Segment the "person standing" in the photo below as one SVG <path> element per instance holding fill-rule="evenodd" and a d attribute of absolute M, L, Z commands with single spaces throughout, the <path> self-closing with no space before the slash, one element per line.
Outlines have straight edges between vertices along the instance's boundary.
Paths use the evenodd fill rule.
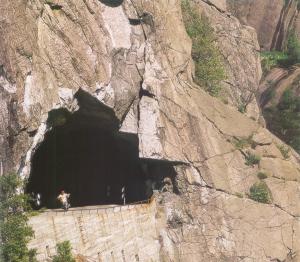
<path fill-rule="evenodd" d="M 63 189 L 57 198 L 60 202 L 62 206 L 62 207 L 66 212 L 70 207 L 69 201 L 70 195 L 71 194 L 64 192 L 64 191 Z"/>
<path fill-rule="evenodd" d="M 31 194 L 31 200 L 33 205 L 35 209 L 39 209 L 41 206 L 41 194 L 39 193 L 35 194 L 33 191 Z"/>

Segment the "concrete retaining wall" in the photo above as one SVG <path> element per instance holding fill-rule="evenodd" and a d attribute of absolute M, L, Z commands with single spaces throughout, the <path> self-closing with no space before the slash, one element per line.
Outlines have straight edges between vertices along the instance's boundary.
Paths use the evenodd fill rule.
<path fill-rule="evenodd" d="M 37 249 L 38 255 L 38 261 L 45 261 L 56 252 L 55 248 L 56 244 L 68 239 L 71 243 L 75 254 L 81 254 L 91 259 L 91 261 L 112 261 L 116 262 L 133 261 L 159 261 L 159 244 L 155 218 L 156 210 L 156 205 L 154 200 L 149 204 L 145 204 L 117 207 L 105 209 L 85 210 L 80 210 L 64 212 L 46 212 L 31 218 L 29 223 L 33 228 L 35 232 L 35 238 L 30 242 L 29 247 Z"/>

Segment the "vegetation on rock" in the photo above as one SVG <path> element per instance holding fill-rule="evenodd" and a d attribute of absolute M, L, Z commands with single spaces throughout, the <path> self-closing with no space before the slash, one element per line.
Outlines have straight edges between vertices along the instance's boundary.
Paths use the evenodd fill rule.
<path fill-rule="evenodd" d="M 284 159 L 288 159 L 290 156 L 290 148 L 284 145 L 277 145 L 277 147 L 280 151 L 282 155 L 284 158 Z"/>
<path fill-rule="evenodd" d="M 35 256 L 36 251 L 32 249 L 28 249 L 27 244 L 33 236 L 33 231 L 31 227 L 27 225 L 29 210 L 30 212 L 29 196 L 25 194 L 16 192 L 24 185 L 22 179 L 16 174 L 8 174 L 0 177 L 0 234 L 1 238 L 0 255 L 1 261 L 10 262 L 32 262 L 36 261 Z"/>
<path fill-rule="evenodd" d="M 294 30 L 289 33 L 289 35 L 287 43 L 286 52 L 288 57 L 287 62 L 286 60 L 287 65 L 292 65 L 300 62 L 300 42 Z"/>
<path fill-rule="evenodd" d="M 247 108 L 247 104 L 245 102 L 241 102 L 238 106 L 238 110 L 239 112 L 244 114 L 245 112 L 246 114 Z"/>
<path fill-rule="evenodd" d="M 245 138 L 242 138 L 233 140 L 233 143 L 236 148 L 241 150 L 242 149 L 246 148 L 247 147 L 255 148 L 256 144 L 254 140 L 253 139 L 253 134 Z"/>
<path fill-rule="evenodd" d="M 261 61 L 263 72 L 265 73 L 267 72 L 274 67 L 278 66 L 281 67 L 287 67 L 291 66 L 300 62 L 300 42 L 295 32 L 291 31 L 289 34 L 285 50 L 281 51 L 271 50 L 273 51 L 265 51 L 261 53 L 262 60 Z"/>
<path fill-rule="evenodd" d="M 234 195 L 239 198 L 243 198 L 244 197 L 242 193 L 238 192 L 237 191 Z"/>
<path fill-rule="evenodd" d="M 270 203 L 271 201 L 270 191 L 267 185 L 264 181 L 259 181 L 250 187 L 250 193 L 249 197 L 253 200 L 262 203 Z"/>
<path fill-rule="evenodd" d="M 257 172 L 257 177 L 262 180 L 268 178 L 267 174 L 263 172 L 259 172 L 258 174 Z"/>
<path fill-rule="evenodd" d="M 284 52 L 278 51 L 263 51 L 265 52 L 261 52 L 262 62 L 261 60 L 262 68 L 263 72 L 265 73 L 269 71 L 274 67 L 281 65 L 282 63 L 288 59 L 288 55 Z"/>
<path fill-rule="evenodd" d="M 200 15 L 192 4 L 190 0 L 182 0 L 182 6 L 183 18 L 187 33 L 191 37 L 192 41 L 192 57 L 195 63 L 195 82 L 201 86 L 213 96 L 217 96 L 221 89 L 221 81 L 225 79 L 225 71 L 222 59 L 221 54 L 215 43 L 215 38 L 214 30 L 211 26 L 207 17 Z"/>
<path fill-rule="evenodd" d="M 297 94 L 297 90 L 299 82 L 299 78 L 296 78 L 289 88 L 285 90 L 282 96 L 268 107 L 264 109 L 264 117 L 267 123 L 268 128 L 276 135 L 283 140 L 297 151 L 300 152 L 300 98 Z M 291 31 L 287 40 L 286 49 L 282 52 L 273 51 L 262 54 L 262 65 L 265 71 L 267 71 L 276 66 L 287 67 L 291 66 L 300 62 L 300 42 L 295 32 Z M 272 102 L 275 96 L 275 92 L 272 86 L 272 82 L 265 97 Z M 289 159 L 289 148 L 282 146 L 277 146 L 285 159 Z"/>
<path fill-rule="evenodd" d="M 300 152 L 300 97 L 295 96 L 291 89 L 287 89 L 283 94 L 279 103 L 275 106 L 267 108 L 264 112 L 264 116 L 267 121 L 269 129 L 288 144 L 293 147 L 296 151 Z M 288 150 L 283 148 L 279 148 L 284 158 L 288 158 Z"/>
<path fill-rule="evenodd" d="M 75 262 L 75 258 L 73 256 L 71 251 L 72 251 L 71 245 L 69 241 L 66 241 L 59 243 L 56 245 L 57 255 L 54 256 L 52 260 L 54 262 Z"/>
<path fill-rule="evenodd" d="M 300 0 L 295 0 L 295 1 L 297 4 L 297 10 L 300 10 Z M 285 7 L 286 6 L 290 3 L 290 0 L 284 0 Z"/>
<path fill-rule="evenodd" d="M 245 164 L 249 166 L 255 166 L 253 165 L 259 164 L 261 158 L 259 157 L 261 156 L 255 155 L 255 154 L 248 151 L 247 150 L 245 157 L 246 161 Z"/>

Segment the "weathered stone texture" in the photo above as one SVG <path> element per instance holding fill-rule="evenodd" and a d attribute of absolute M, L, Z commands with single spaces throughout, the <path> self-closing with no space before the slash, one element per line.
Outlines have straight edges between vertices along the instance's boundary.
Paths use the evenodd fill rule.
<path fill-rule="evenodd" d="M 299 88 L 300 68 L 297 66 L 293 66 L 295 67 L 284 69 L 286 68 L 274 68 L 267 73 L 260 85 L 258 96 L 260 105 L 263 110 L 276 105 L 279 103 L 285 91 L 289 89 L 297 96 L 300 96 Z M 274 94 L 271 96 L 266 95 L 271 92 Z"/>
<path fill-rule="evenodd" d="M 157 213 L 155 202 L 148 204 L 105 208 L 97 207 L 93 210 L 71 211 L 65 212 L 62 210 L 46 212 L 40 215 L 31 218 L 29 223 L 35 231 L 35 238 L 30 242 L 29 247 L 37 249 L 37 257 L 39 261 L 48 261 L 50 257 L 56 253 L 55 246 L 58 243 L 69 239 L 72 245 L 74 254 L 82 254 L 86 257 L 98 261 L 136 261 L 138 256 L 139 261 L 159 261 L 159 245 L 157 228 L 155 214 Z"/>
<path fill-rule="evenodd" d="M 127 230 L 121 222 L 123 212 L 99 220 L 97 215 L 60 215 L 51 220 L 51 216 L 43 215 L 31 219 L 37 233 L 34 245 L 39 246 L 42 241 L 48 241 L 52 252 L 56 241 L 65 239 L 63 227 L 66 223 L 71 230 L 67 232 L 74 247 L 85 255 L 98 252 L 98 245 L 106 249 L 105 258 L 108 262 L 111 250 L 120 259 L 122 249 L 130 254 L 130 262 L 135 254 L 131 248 L 138 243 L 137 250 L 143 254 L 146 262 L 150 253 L 154 261 L 199 261 L 199 257 L 204 261 L 281 261 L 295 255 L 294 261 L 299 261 L 299 213 L 298 196 L 280 196 L 279 188 L 298 194 L 300 158 L 293 150 L 289 159 L 284 160 L 274 148 L 282 142 L 253 120 L 217 99 L 210 96 L 192 83 L 191 41 L 186 34 L 182 20 L 179 0 L 138 1 L 125 1 L 117 7 L 110 7 L 97 0 L 75 1 L 68 0 L 54 1 L 56 8 L 43 1 L 7 1 L 2 2 L 1 10 L 6 10 L 4 21 L 10 25 L 1 29 L 2 41 L 0 46 L 8 52 L 1 52 L 1 61 L 11 85 L 11 95 L 15 95 L 16 129 L 18 135 L 12 145 L 2 144 L 6 150 L 11 150 L 13 165 L 24 175 L 29 175 L 31 157 L 49 128 L 46 124 L 47 113 L 54 108 L 67 108 L 71 113 L 78 109 L 78 89 L 84 90 L 90 96 L 95 98 L 94 103 L 101 103 L 110 108 L 124 130 L 139 135 L 139 157 L 173 162 L 176 167 L 177 176 L 173 185 L 177 194 L 170 192 L 158 194 L 158 212 L 151 210 L 151 219 L 143 222 L 142 227 L 148 237 L 134 238 L 134 229 L 139 230 L 134 211 L 128 211 L 128 232 L 120 238 L 114 234 L 102 232 L 100 226 L 114 220 L 114 225 L 106 226 L 109 232 Z M 260 69 L 255 32 L 211 5 L 198 1 L 198 7 L 208 15 L 217 33 L 220 48 L 228 62 L 228 90 L 234 103 L 238 103 L 243 95 L 248 96 L 248 88 L 256 90 L 260 74 Z M 267 182 L 273 196 L 271 204 L 262 204 L 248 199 L 249 189 L 258 179 L 257 174 L 262 168 L 268 175 Z M 2 127 L 12 127 L 13 123 L 8 116 L 8 96 L 4 93 L 0 98 L 1 112 L 1 135 L 7 136 Z M 149 21 L 140 25 L 131 25 L 127 18 L 136 18 L 143 13 L 148 13 Z M 248 152 L 262 156 L 259 164 L 246 165 L 246 157 Z M 154 231 L 155 218 L 167 222 L 161 222 L 157 235 Z M 78 223 L 82 223 L 86 233 L 85 238 L 80 236 Z M 240 147 L 235 143 L 239 140 L 251 141 Z M 15 9 L 19 14 L 14 25 Z M 59 228 L 57 235 L 53 234 L 55 226 Z M 253 101 L 253 109 L 257 107 Z"/>
<path fill-rule="evenodd" d="M 0 94 L 0 146 L 1 144 L 0 153 L 0 175 L 2 175 L 11 168 L 13 167 L 9 165 L 11 164 L 11 162 L 10 157 L 11 159 L 11 153 L 9 141 L 9 129 L 10 121 L 9 117 L 10 113 L 9 102 L 9 96 L 5 90 L 3 89 L 1 85 L 0 86 L 1 89 Z"/>
<path fill-rule="evenodd" d="M 234 17 L 230 16 L 226 13 L 220 12 L 219 9 L 212 5 L 207 4 L 202 1 L 196 1 L 196 5 L 201 13 L 208 17 L 217 37 L 216 42 L 223 57 L 226 75 L 226 79 L 222 84 L 224 90 L 221 95 L 225 101 L 237 108 L 245 106 L 247 115 L 258 120 L 260 115 L 259 109 L 255 98 L 255 94 L 258 89 L 261 76 L 261 70 L 259 50 L 260 48 L 257 40 L 256 31 L 251 27 L 243 25 Z"/>
<path fill-rule="evenodd" d="M 174 250 L 168 254 L 170 261 L 199 261 L 200 256 L 202 261 L 211 261 L 215 262 L 220 261 L 283 261 L 293 256 L 295 261 L 299 261 L 297 257 L 294 253 L 295 247 L 299 245 L 299 225 L 291 215 L 275 207 L 263 204 L 258 204 L 250 200 L 233 196 L 207 188 L 195 187 L 179 198 L 167 198 L 169 201 L 165 204 L 168 212 L 168 219 L 170 226 L 168 234 L 172 241 Z M 182 206 L 189 206 L 187 213 L 182 211 Z M 175 220 L 183 224 L 180 226 L 171 222 Z M 266 242 L 272 242 L 272 245 L 266 245 Z"/>
<path fill-rule="evenodd" d="M 216 7 L 219 11 L 224 12 L 226 11 L 227 7 L 227 5 L 226 0 L 204 0 L 204 2 L 205 2 Z"/>
<path fill-rule="evenodd" d="M 284 1 L 280 0 L 227 0 L 227 9 L 243 23 L 243 24 L 251 26 L 255 28 L 257 32 L 260 45 L 263 50 L 269 50 L 276 49 L 281 50 L 284 46 L 286 42 L 289 30 L 293 25 L 297 12 L 297 1 L 293 0 Z"/>

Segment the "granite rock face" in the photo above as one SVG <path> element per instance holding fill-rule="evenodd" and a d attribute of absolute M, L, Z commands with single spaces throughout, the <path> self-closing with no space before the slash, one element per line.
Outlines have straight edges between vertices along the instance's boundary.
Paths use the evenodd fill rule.
<path fill-rule="evenodd" d="M 260 57 L 259 52 L 260 48 L 258 42 L 256 32 L 253 28 L 241 24 L 238 19 L 229 15 L 218 5 L 213 4 L 213 1 L 206 3 L 203 1 L 195 1 L 196 5 L 199 10 L 199 13 L 208 17 L 212 27 L 214 28 L 216 37 L 216 43 L 222 55 L 226 74 L 226 80 L 222 82 L 223 90 L 222 95 L 224 100 L 229 104 L 236 108 L 245 108 L 246 114 L 247 115 L 257 120 L 260 118 L 260 112 L 255 97 L 255 95 L 259 87 L 259 83 L 262 75 L 261 70 Z"/>
<path fill-rule="evenodd" d="M 51 127 L 47 123 L 48 113 L 53 109 L 64 108 L 73 114 L 80 106 L 80 96 L 82 92 L 93 98 L 94 103 L 104 105 L 115 114 L 123 131 L 136 134 L 139 139 L 139 153 L 141 158 L 161 160 L 173 163 L 177 174 L 173 192 L 160 192 L 157 197 L 159 216 L 166 223 L 160 223 L 160 261 L 199 261 L 199 256 L 204 261 L 300 261 L 299 185 L 300 177 L 300 156 L 292 150 L 288 159 L 284 158 L 276 148 L 284 143 L 254 121 L 218 99 L 210 96 L 192 82 L 193 63 L 191 57 L 191 42 L 184 29 L 179 0 L 161 1 L 123 1 L 122 5 L 112 6 L 96 0 L 14 1 L 1 2 L 0 11 L 2 15 L 0 47 L 1 81 L 0 155 L 4 173 L 14 169 L 24 176 L 30 175 L 30 162 L 34 153 L 45 134 Z M 237 87 L 244 84 L 255 89 L 261 73 L 256 52 L 257 44 L 253 29 L 240 25 L 237 19 L 227 16 L 221 8 L 198 0 L 199 8 L 208 15 L 218 35 L 221 50 L 228 61 L 229 75 L 228 86 L 234 85 L 230 92 L 244 95 L 246 91 Z M 267 174 L 266 183 L 270 191 L 271 199 L 269 204 L 255 202 L 248 197 L 251 186 L 260 180 L 256 174 L 261 171 Z M 132 25 L 128 19 L 138 19 L 144 12 L 149 19 L 139 25 Z M 260 161 L 253 163 L 249 162 L 249 155 L 260 156 Z"/>
<path fill-rule="evenodd" d="M 274 68 L 269 71 L 261 82 L 258 94 L 260 106 L 268 128 L 275 134 L 288 143 L 298 151 L 297 137 L 298 131 L 297 122 L 298 124 L 297 115 L 297 107 L 293 111 L 292 103 L 296 103 L 296 102 L 300 95 L 300 70 L 299 66 L 296 65 L 289 68 Z M 291 101 L 289 107 L 287 101 Z M 283 117 L 284 121 L 278 120 Z M 290 98 L 287 100 L 288 95 Z"/>
<path fill-rule="evenodd" d="M 297 97 L 299 94 L 299 80 L 300 68 L 296 66 L 289 69 L 281 68 L 274 68 L 268 72 L 264 78 L 261 82 L 259 90 L 259 93 L 261 108 L 264 109 L 271 106 L 277 105 L 281 99 L 285 91 L 288 89 L 292 90 Z M 271 97 L 266 95 L 269 91 L 270 93 L 272 89 L 273 94 Z"/>
<path fill-rule="evenodd" d="M 227 0 L 227 7 L 228 11 L 238 18 L 243 24 L 251 26 L 256 29 L 260 45 L 263 50 L 270 50 L 274 49 L 281 50 L 284 46 L 286 42 L 288 34 L 290 28 L 294 27 L 295 20 L 298 14 L 297 7 L 297 1 L 291 0 L 287 1 L 275 0 L 244 0 L 240 1 L 236 0 Z"/>
<path fill-rule="evenodd" d="M 226 12 L 227 8 L 227 5 L 226 0 L 205 0 L 202 2 L 205 2 L 210 5 L 215 7 L 221 12 Z"/>

